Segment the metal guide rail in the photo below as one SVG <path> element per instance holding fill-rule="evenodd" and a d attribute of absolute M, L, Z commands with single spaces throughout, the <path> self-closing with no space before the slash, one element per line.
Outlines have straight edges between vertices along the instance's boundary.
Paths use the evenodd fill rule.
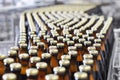
<path fill-rule="evenodd" d="M 14 58 L 11 63 L 17 62 L 19 62 L 21 72 L 18 72 L 18 74 L 14 74 L 18 80 L 21 80 L 22 78 L 27 79 L 44 80 L 42 79 L 49 80 L 54 80 L 53 78 L 55 78 L 55 80 L 75 80 L 81 79 L 88 80 L 106 80 L 107 78 L 108 68 L 107 68 L 109 64 L 111 55 L 112 44 L 114 42 L 113 38 L 112 25 L 111 27 L 112 21 L 112 17 L 105 18 L 104 16 L 94 15 L 88 15 L 87 13 L 75 8 L 79 8 L 79 6 L 69 8 L 64 6 L 64 9 L 61 5 L 62 9 L 57 9 L 61 7 L 57 7 L 53 6 L 55 10 L 51 10 L 53 9 L 51 7 L 44 10 L 40 9 L 39 9 L 28 11 L 23 12 L 20 17 L 20 29 L 19 38 L 16 46 L 13 48 L 8 52 L 8 56 Z M 1 78 L 8 77 L 3 72 L 3 77 Z M 12 65 L 12 67 L 9 68 L 13 68 L 13 63 Z M 9 69 L 12 70 L 17 70 L 15 69 Z M 11 75 L 12 74 L 7 74 L 7 75 Z M 6 63 L 7 59 L 6 61 L 3 61 Z M 39 71 L 40 73 L 37 72 Z M 53 75 L 48 75 L 51 74 Z"/>

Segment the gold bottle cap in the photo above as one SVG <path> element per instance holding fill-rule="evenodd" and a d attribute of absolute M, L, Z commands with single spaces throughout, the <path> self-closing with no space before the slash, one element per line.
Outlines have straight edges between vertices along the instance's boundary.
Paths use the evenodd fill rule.
<path fill-rule="evenodd" d="M 46 69 L 48 65 L 47 64 L 46 62 L 40 62 L 36 63 L 36 65 L 37 69 Z"/>
<path fill-rule="evenodd" d="M 101 44 L 99 43 L 94 43 L 93 46 L 97 47 L 101 47 Z"/>
<path fill-rule="evenodd" d="M 64 47 L 64 43 L 57 43 L 57 46 L 60 47 Z"/>
<path fill-rule="evenodd" d="M 12 73 L 5 73 L 2 77 L 3 80 L 17 80 L 17 78 L 16 74 Z"/>
<path fill-rule="evenodd" d="M 76 47 L 74 46 L 68 46 L 68 50 L 71 51 L 72 50 L 76 50 Z"/>
<path fill-rule="evenodd" d="M 93 59 L 84 59 L 83 62 L 85 65 L 93 65 L 94 62 Z"/>
<path fill-rule="evenodd" d="M 19 50 L 19 47 L 18 46 L 14 46 L 14 47 L 9 48 L 12 50 Z"/>
<path fill-rule="evenodd" d="M 20 48 L 27 48 L 27 44 L 25 43 L 21 43 L 23 44 L 19 44 Z"/>
<path fill-rule="evenodd" d="M 40 37 L 37 36 L 33 36 L 33 40 L 40 40 Z"/>
<path fill-rule="evenodd" d="M 84 38 L 87 38 L 88 36 L 89 35 L 85 34 L 81 36 Z"/>
<path fill-rule="evenodd" d="M 63 40 L 64 37 L 63 36 L 59 36 L 58 35 L 57 40 Z"/>
<path fill-rule="evenodd" d="M 81 43 L 85 41 L 85 39 L 81 38 L 79 40 L 80 44 Z"/>
<path fill-rule="evenodd" d="M 98 51 L 96 50 L 92 50 L 88 52 L 92 55 L 98 55 Z"/>
<path fill-rule="evenodd" d="M 50 38 L 50 35 L 44 35 L 44 39 Z"/>
<path fill-rule="evenodd" d="M 70 65 L 70 61 L 68 60 L 60 60 L 59 62 L 60 66 L 66 66 Z"/>
<path fill-rule="evenodd" d="M 84 72 L 78 72 L 74 73 L 75 80 L 83 79 L 83 80 L 88 78 L 88 74 Z"/>
<path fill-rule="evenodd" d="M 35 49 L 30 49 L 29 51 L 29 55 L 32 55 L 37 54 L 37 50 Z"/>
<path fill-rule="evenodd" d="M 12 58 L 6 58 L 3 60 L 4 64 L 5 65 L 10 64 L 14 62 L 14 59 Z"/>
<path fill-rule="evenodd" d="M 70 60 L 71 58 L 71 56 L 69 55 L 62 55 L 61 58 L 63 60 Z"/>
<path fill-rule="evenodd" d="M 50 54 L 58 54 L 58 49 L 51 49 L 49 50 Z"/>
<path fill-rule="evenodd" d="M 77 51 L 69 51 L 68 54 L 72 56 L 76 56 L 77 55 Z"/>
<path fill-rule="evenodd" d="M 59 80 L 59 76 L 55 74 L 49 74 L 45 76 L 45 79 L 48 80 Z"/>
<path fill-rule="evenodd" d="M 68 46 L 69 45 L 73 45 L 74 43 L 74 41 L 67 41 Z"/>
<path fill-rule="evenodd" d="M 26 40 L 20 40 L 18 41 L 19 45 L 22 44 L 26 44 Z"/>
<path fill-rule="evenodd" d="M 89 52 L 91 50 L 96 50 L 96 47 L 92 46 L 90 46 L 87 48 Z"/>
<path fill-rule="evenodd" d="M 9 65 L 11 66 L 10 67 L 10 68 L 12 72 L 14 69 L 21 69 L 22 65 L 19 63 L 13 63 Z"/>
<path fill-rule="evenodd" d="M 72 39 L 75 40 L 79 40 L 79 37 L 77 36 L 73 36 Z"/>
<path fill-rule="evenodd" d="M 91 41 L 84 41 L 84 45 L 91 45 Z"/>
<path fill-rule="evenodd" d="M 63 42 L 67 42 L 71 39 L 68 38 L 63 38 Z"/>
<path fill-rule="evenodd" d="M 95 39 L 94 42 L 97 43 L 101 43 L 101 39 Z"/>
<path fill-rule="evenodd" d="M 39 43 L 40 41 L 41 40 L 35 39 L 34 38 L 33 43 Z"/>
<path fill-rule="evenodd" d="M 30 46 L 30 49 L 36 49 L 37 51 L 38 47 L 39 46 Z"/>
<path fill-rule="evenodd" d="M 29 76 L 34 76 L 38 75 L 38 71 L 39 72 L 36 68 L 30 68 L 26 70 L 26 75 Z"/>
<path fill-rule="evenodd" d="M 49 49 L 57 49 L 57 46 L 49 46 Z"/>
<path fill-rule="evenodd" d="M 89 54 L 84 54 L 83 57 L 85 59 L 93 59 L 93 55 Z"/>
<path fill-rule="evenodd" d="M 91 30 L 86 30 L 86 33 L 89 34 L 93 34 L 93 31 Z"/>
<path fill-rule="evenodd" d="M 23 54 L 19 54 L 19 58 L 22 59 L 30 58 L 28 57 L 30 56 L 26 53 L 21 53 Z"/>
<path fill-rule="evenodd" d="M 91 66 L 87 65 L 80 65 L 79 68 L 80 71 L 83 72 L 90 72 L 91 70 Z"/>
<path fill-rule="evenodd" d="M 43 53 L 42 55 L 42 59 L 46 59 L 51 57 L 51 54 L 49 53 Z"/>
<path fill-rule="evenodd" d="M 66 37 L 67 38 L 72 38 L 72 35 L 71 34 L 67 34 Z"/>
<path fill-rule="evenodd" d="M 9 57 L 11 55 L 17 55 L 17 51 L 13 50 L 9 50 L 8 53 Z"/>
<path fill-rule="evenodd" d="M 0 60 L 2 60 L 6 58 L 7 56 L 3 54 L 0 54 Z"/>
<path fill-rule="evenodd" d="M 64 67 L 56 66 L 58 67 L 54 67 L 53 70 L 55 74 L 58 74 L 65 73 L 66 69 Z"/>
<path fill-rule="evenodd" d="M 42 58 L 35 56 L 37 57 L 32 57 L 30 58 L 30 62 L 32 63 L 36 62 L 35 63 L 40 61 L 41 59 Z"/>
<path fill-rule="evenodd" d="M 50 44 L 57 44 L 57 41 L 56 40 L 52 40 L 51 42 L 50 40 Z"/>
<path fill-rule="evenodd" d="M 87 41 L 94 40 L 94 38 L 95 37 L 91 36 L 87 38 L 89 40 Z"/>

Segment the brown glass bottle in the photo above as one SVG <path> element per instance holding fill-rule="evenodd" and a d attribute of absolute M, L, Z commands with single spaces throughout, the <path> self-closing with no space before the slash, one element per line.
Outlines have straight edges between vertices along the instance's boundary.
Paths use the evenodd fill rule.
<path fill-rule="evenodd" d="M 36 63 L 41 61 L 41 58 L 37 56 L 32 57 L 30 58 L 29 67 L 34 68 L 36 68 Z"/>
<path fill-rule="evenodd" d="M 45 62 L 39 62 L 36 64 L 36 68 L 39 70 L 38 79 L 39 80 L 45 80 L 45 76 L 47 73 L 47 68 L 48 64 Z"/>
<path fill-rule="evenodd" d="M 90 80 L 88 78 L 88 74 L 85 72 L 76 72 L 74 75 L 74 79 L 77 80 Z"/>
<path fill-rule="evenodd" d="M 4 66 L 3 60 L 7 57 L 6 56 L 1 54 L 0 57 L 0 79 L 2 79 L 2 75 L 4 74 L 5 67 Z"/>
<path fill-rule="evenodd" d="M 25 43 L 21 43 L 23 44 L 19 44 L 20 51 L 19 54 L 26 53 L 27 53 L 27 44 Z"/>
<path fill-rule="evenodd" d="M 24 54 L 19 54 L 19 62 L 20 62 L 22 66 L 21 71 L 22 78 L 26 79 L 26 69 L 30 68 L 29 67 L 29 55 L 26 53 L 22 53 Z"/>
<path fill-rule="evenodd" d="M 45 80 L 59 80 L 59 76 L 55 74 L 48 74 L 45 76 Z"/>
<path fill-rule="evenodd" d="M 70 66 L 71 78 L 72 80 L 74 77 L 74 73 L 78 70 L 77 63 L 77 55 L 78 55 L 77 51 L 69 51 L 68 53 L 71 57 Z"/>
<path fill-rule="evenodd" d="M 20 63 L 12 63 L 11 65 L 10 63 L 10 68 L 11 72 L 16 74 L 17 78 L 17 80 L 21 80 L 21 74 L 20 74 L 22 66 Z"/>
<path fill-rule="evenodd" d="M 50 49 L 49 51 L 52 56 L 51 57 L 51 61 L 50 62 L 51 68 L 53 68 L 57 66 L 58 66 L 57 56 L 58 54 L 58 49 Z"/>
<path fill-rule="evenodd" d="M 37 56 L 37 52 L 38 53 L 36 49 L 30 49 L 29 52 L 30 57 Z"/>
<path fill-rule="evenodd" d="M 2 80 L 17 80 L 17 78 L 16 74 L 12 73 L 6 73 L 2 76 Z"/>
<path fill-rule="evenodd" d="M 14 63 L 14 59 L 12 58 L 8 58 L 10 57 L 6 58 L 3 60 L 5 68 L 5 73 L 9 73 L 10 71 L 10 64 L 13 63 Z"/>
<path fill-rule="evenodd" d="M 67 54 L 68 50 L 68 47 L 67 42 L 71 39 L 67 38 L 63 38 L 63 41 L 65 45 L 64 49 L 64 53 Z"/>
<path fill-rule="evenodd" d="M 42 61 L 47 63 L 48 65 L 47 70 L 47 74 L 53 73 L 52 72 L 50 64 L 51 58 L 51 54 L 49 53 L 43 53 L 42 56 Z"/>
<path fill-rule="evenodd" d="M 81 43 L 77 43 L 73 46 L 76 46 L 78 54 L 77 56 L 77 60 L 79 65 L 84 64 L 82 63 L 83 59 L 82 54 L 83 56 L 83 51 L 82 44 Z"/>
<path fill-rule="evenodd" d="M 66 74 L 66 69 L 63 67 L 58 66 L 53 68 L 54 74 L 57 74 L 59 76 L 59 80 L 65 80 L 66 77 L 65 72 Z"/>
<path fill-rule="evenodd" d="M 38 55 L 40 58 L 43 52 L 44 52 L 45 44 L 43 42 L 39 42 L 38 44 L 37 42 L 38 50 Z"/>
<path fill-rule="evenodd" d="M 17 51 L 13 50 L 9 50 L 11 51 L 8 51 L 8 56 L 14 59 L 15 62 L 18 62 L 18 56 Z"/>
<path fill-rule="evenodd" d="M 79 68 L 80 72 L 86 72 L 88 75 L 88 80 L 95 80 L 94 77 L 93 72 L 91 68 L 91 66 L 87 65 L 80 65 Z"/>
<path fill-rule="evenodd" d="M 65 79 L 63 80 L 70 80 L 71 74 L 69 69 L 70 67 L 70 61 L 68 60 L 60 60 L 59 63 L 60 66 L 65 67 L 66 71 L 65 75 Z"/>
<path fill-rule="evenodd" d="M 58 54 L 57 58 L 59 61 L 61 57 L 64 53 L 64 43 L 57 43 Z"/>
<path fill-rule="evenodd" d="M 37 80 L 38 76 L 38 72 L 40 72 L 35 68 L 29 68 L 26 70 L 26 74 L 27 78 L 26 80 Z"/>
<path fill-rule="evenodd" d="M 9 49 L 14 50 L 16 50 L 18 55 L 19 50 L 19 47 L 18 46 L 14 46 Z"/>

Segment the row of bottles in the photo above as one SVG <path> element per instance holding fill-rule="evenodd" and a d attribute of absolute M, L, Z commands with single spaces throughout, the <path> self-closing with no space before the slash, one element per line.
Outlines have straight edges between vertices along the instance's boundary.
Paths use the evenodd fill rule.
<path fill-rule="evenodd" d="M 109 18 L 105 21 L 104 17 L 102 16 L 96 16 L 94 15 L 90 16 L 85 13 L 83 13 L 79 11 L 63 12 L 65 11 L 57 12 L 49 12 L 45 11 L 41 12 L 35 11 L 36 12 L 28 11 L 30 12 L 25 12 L 21 14 L 20 19 L 20 33 L 18 43 L 18 45 L 11 47 L 9 51 L 8 50 L 8 56 L 0 55 L 0 80 L 106 80 L 107 78 L 107 67 L 109 63 L 108 56 L 111 53 L 108 53 L 109 50 L 106 43 L 107 43 L 107 39 L 109 39 L 110 35 L 109 31 L 111 31 L 110 26 L 112 19 L 111 17 Z"/>

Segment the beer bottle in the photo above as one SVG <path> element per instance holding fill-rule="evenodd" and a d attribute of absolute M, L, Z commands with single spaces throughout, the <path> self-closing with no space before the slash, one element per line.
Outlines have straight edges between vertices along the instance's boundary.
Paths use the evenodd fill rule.
<path fill-rule="evenodd" d="M 51 57 L 51 61 L 50 62 L 51 68 L 58 66 L 57 56 L 58 54 L 58 49 L 50 49 L 50 51 L 49 51 L 52 56 Z"/>
<path fill-rule="evenodd" d="M 78 43 L 79 41 L 79 37 L 77 36 L 73 36 L 72 39 L 75 43 Z"/>
<path fill-rule="evenodd" d="M 68 51 L 68 47 L 67 42 L 71 39 L 67 38 L 63 38 L 63 41 L 65 45 L 63 46 L 65 46 L 64 48 L 64 52 L 66 55 Z"/>
<path fill-rule="evenodd" d="M 18 46 L 14 46 L 9 49 L 11 50 L 16 50 L 18 55 L 19 50 L 19 47 Z"/>
<path fill-rule="evenodd" d="M 38 79 L 39 80 L 45 80 L 45 76 L 47 73 L 47 68 L 48 64 L 45 62 L 39 62 L 36 64 L 36 68 L 39 70 Z"/>
<path fill-rule="evenodd" d="M 66 74 L 65 76 L 66 70 L 64 67 L 56 66 L 58 67 L 54 67 L 53 70 L 55 75 L 56 73 L 59 77 L 59 80 L 65 80 Z"/>
<path fill-rule="evenodd" d="M 27 78 L 26 80 L 37 80 L 38 76 L 38 72 L 40 72 L 35 68 L 29 68 L 26 70 L 26 74 Z"/>
<path fill-rule="evenodd" d="M 64 53 L 64 43 L 57 43 L 58 54 L 57 58 L 59 61 L 61 57 Z"/>
<path fill-rule="evenodd" d="M 69 51 L 68 53 L 71 57 L 70 66 L 71 78 L 72 79 L 75 77 L 73 76 L 76 71 L 78 70 L 77 63 L 76 58 L 77 60 L 77 55 L 78 55 L 77 51 Z"/>
<path fill-rule="evenodd" d="M 76 51 L 76 49 L 77 51 L 76 46 L 68 46 L 68 51 Z"/>
<path fill-rule="evenodd" d="M 51 42 L 50 40 L 50 45 L 56 46 L 57 44 L 57 40 L 52 40 Z"/>
<path fill-rule="evenodd" d="M 93 59 L 93 55 L 89 54 L 84 54 L 83 57 L 85 59 Z"/>
<path fill-rule="evenodd" d="M 14 59 L 12 58 L 8 58 L 10 57 L 6 58 L 3 60 L 5 68 L 5 73 L 9 73 L 10 71 L 10 64 L 13 63 L 14 63 Z"/>
<path fill-rule="evenodd" d="M 36 56 L 33 57 L 32 58 L 31 56 L 29 65 L 31 68 L 35 68 L 36 67 L 36 63 L 41 61 L 41 58 Z"/>
<path fill-rule="evenodd" d="M 77 43 L 73 46 L 76 46 L 78 54 L 77 59 L 79 65 L 84 64 L 82 63 L 83 59 L 82 54 L 83 56 L 83 51 L 82 44 L 81 43 Z"/>
<path fill-rule="evenodd" d="M 38 50 L 38 46 L 30 46 L 29 50 L 30 49 L 33 49 Z"/>
<path fill-rule="evenodd" d="M 71 56 L 69 55 L 62 55 L 61 58 L 63 60 L 71 60 Z"/>
<path fill-rule="evenodd" d="M 80 42 L 83 46 L 84 45 L 84 41 L 87 41 L 85 39 L 81 38 L 79 40 L 79 44 Z"/>
<path fill-rule="evenodd" d="M 37 50 L 35 49 L 30 49 L 29 52 L 30 57 L 37 56 Z"/>
<path fill-rule="evenodd" d="M 11 65 L 10 63 L 10 68 L 11 72 L 16 74 L 17 78 L 17 80 L 21 80 L 21 74 L 20 74 L 22 66 L 20 63 L 12 63 Z"/>
<path fill-rule="evenodd" d="M 69 69 L 70 67 L 70 61 L 68 60 L 60 60 L 59 63 L 60 66 L 65 67 L 66 71 L 65 78 L 65 80 L 70 80 L 70 78 L 71 74 Z"/>
<path fill-rule="evenodd" d="M 75 80 L 90 80 L 88 78 L 88 74 L 85 72 L 75 72 L 74 77 Z"/>
<path fill-rule="evenodd" d="M 86 72 L 88 75 L 88 79 L 91 80 L 95 80 L 93 74 L 93 70 L 92 72 L 91 66 L 87 65 L 80 65 L 79 68 L 80 72 Z"/>
<path fill-rule="evenodd" d="M 29 67 L 29 55 L 26 53 L 22 53 L 24 54 L 19 54 L 19 62 L 20 62 L 22 66 L 21 71 L 22 78 L 26 79 L 26 69 L 30 68 Z"/>
<path fill-rule="evenodd" d="M 52 72 L 50 64 L 51 58 L 51 54 L 49 53 L 43 53 L 42 56 L 42 61 L 46 62 L 48 65 L 47 70 L 47 74 L 53 73 Z"/>
<path fill-rule="evenodd" d="M 0 79 L 2 79 L 2 75 L 4 74 L 5 67 L 4 66 L 3 60 L 7 57 L 6 56 L 1 54 L 0 57 Z"/>
<path fill-rule="evenodd" d="M 18 62 L 18 56 L 17 51 L 13 50 L 9 50 L 11 51 L 8 51 L 8 56 L 14 59 L 15 62 Z"/>
<path fill-rule="evenodd" d="M 45 76 L 45 80 L 59 80 L 59 76 L 55 74 L 48 74 Z"/>
<path fill-rule="evenodd" d="M 58 42 L 62 43 L 63 42 L 63 38 L 65 37 L 61 36 L 58 36 L 57 39 Z"/>
<path fill-rule="evenodd" d="M 38 50 L 38 55 L 40 58 L 43 52 L 44 52 L 45 44 L 43 42 L 39 42 L 38 44 L 37 42 Z"/>
<path fill-rule="evenodd" d="M 18 54 L 27 53 L 27 44 L 25 43 L 21 43 L 23 44 L 19 44 L 20 49 L 20 53 Z"/>
<path fill-rule="evenodd" d="M 12 73 L 6 73 L 2 76 L 2 80 L 17 80 L 17 78 L 16 74 Z"/>

